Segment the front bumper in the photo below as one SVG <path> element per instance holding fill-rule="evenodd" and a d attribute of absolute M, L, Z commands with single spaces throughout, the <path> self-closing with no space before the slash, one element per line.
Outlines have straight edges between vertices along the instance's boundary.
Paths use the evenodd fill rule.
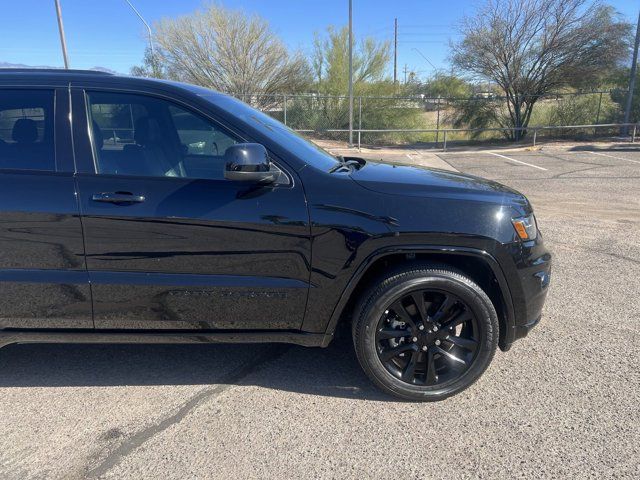
<path fill-rule="evenodd" d="M 540 322 L 543 308 L 549 288 L 551 279 L 551 254 L 544 246 L 541 235 L 537 239 L 529 242 L 515 242 L 507 247 L 509 257 L 508 266 L 504 268 L 512 299 L 513 307 L 513 319 L 507 327 L 505 334 L 501 339 L 500 346 L 502 350 L 508 350 L 514 341 L 527 336 L 530 330 Z"/>
<path fill-rule="evenodd" d="M 527 336 L 530 330 L 534 328 L 540 321 L 542 317 L 542 314 L 532 321 L 524 325 L 519 325 L 515 327 L 515 339 L 519 339 Z"/>

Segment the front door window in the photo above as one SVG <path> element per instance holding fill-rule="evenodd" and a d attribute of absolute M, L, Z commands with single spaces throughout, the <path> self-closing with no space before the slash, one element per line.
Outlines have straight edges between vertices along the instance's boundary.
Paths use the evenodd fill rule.
<path fill-rule="evenodd" d="M 228 147 L 240 142 L 238 138 L 215 123 L 189 110 L 170 102 L 154 97 L 132 94 L 89 92 L 88 96 L 90 120 L 97 173 L 105 174 L 128 175 L 154 177 L 172 177 L 223 180 L 224 176 L 224 154 Z"/>

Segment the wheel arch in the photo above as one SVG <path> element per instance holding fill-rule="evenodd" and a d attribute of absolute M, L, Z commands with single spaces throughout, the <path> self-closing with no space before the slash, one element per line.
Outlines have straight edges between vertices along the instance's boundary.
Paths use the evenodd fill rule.
<path fill-rule="evenodd" d="M 436 246 L 418 245 L 414 246 L 395 247 L 378 250 L 364 260 L 350 279 L 333 311 L 325 333 L 325 345 L 330 341 L 338 325 L 349 321 L 352 312 L 361 294 L 384 272 L 392 268 L 409 267 L 417 262 L 423 263 L 427 262 L 452 267 L 464 273 L 484 290 L 492 301 L 498 315 L 500 329 L 499 336 L 499 345 L 502 350 L 507 350 L 513 340 L 514 310 L 510 290 L 504 274 L 497 260 L 490 254 L 484 250 L 466 247 Z"/>

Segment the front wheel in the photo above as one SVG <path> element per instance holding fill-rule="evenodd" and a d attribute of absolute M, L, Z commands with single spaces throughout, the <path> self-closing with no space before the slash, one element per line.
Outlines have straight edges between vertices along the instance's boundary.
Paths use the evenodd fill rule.
<path fill-rule="evenodd" d="M 458 393 L 468 387 L 480 377 L 492 360 L 498 343 L 498 320 L 494 306 L 484 291 L 466 276 L 447 268 L 425 266 L 409 269 L 383 278 L 363 295 L 354 315 L 353 335 L 356 354 L 363 369 L 377 386 L 387 393 L 406 400 L 421 401 L 437 401 Z"/>

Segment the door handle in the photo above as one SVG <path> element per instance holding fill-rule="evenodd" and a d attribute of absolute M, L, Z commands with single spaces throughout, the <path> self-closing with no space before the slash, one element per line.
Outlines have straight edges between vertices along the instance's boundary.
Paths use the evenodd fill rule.
<path fill-rule="evenodd" d="M 92 199 L 93 201 L 106 203 L 123 204 L 141 203 L 145 201 L 145 197 L 141 195 L 135 195 L 131 193 L 127 192 L 107 192 L 103 193 L 99 193 L 93 194 Z"/>

